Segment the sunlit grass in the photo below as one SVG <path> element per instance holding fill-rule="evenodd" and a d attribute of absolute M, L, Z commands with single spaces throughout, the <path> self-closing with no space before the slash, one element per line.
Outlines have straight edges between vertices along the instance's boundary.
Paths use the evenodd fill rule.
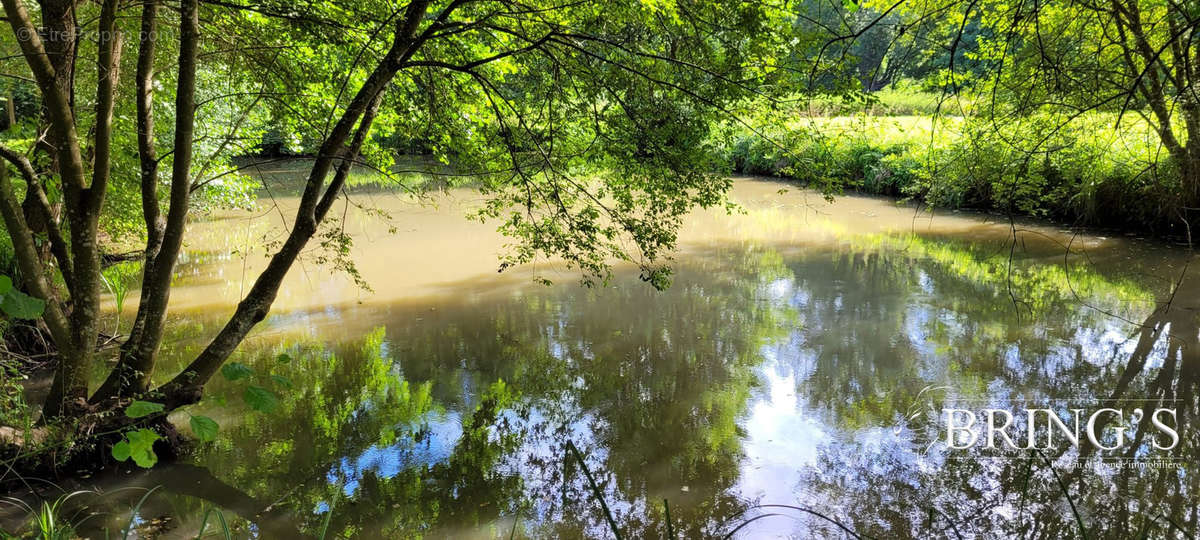
<path fill-rule="evenodd" d="M 833 194 L 848 190 L 907 198 L 946 208 L 976 208 L 1065 221 L 1082 225 L 1121 228 L 1163 228 L 1177 224 L 1176 203 L 1180 176 L 1166 155 L 1153 128 L 1134 114 L 1092 113 L 1075 118 L 1040 114 L 997 122 L 983 116 L 925 115 L 886 116 L 865 114 L 819 117 L 775 112 L 754 120 L 755 132 L 745 130 L 722 144 L 724 160 L 735 172 L 791 178 Z"/>

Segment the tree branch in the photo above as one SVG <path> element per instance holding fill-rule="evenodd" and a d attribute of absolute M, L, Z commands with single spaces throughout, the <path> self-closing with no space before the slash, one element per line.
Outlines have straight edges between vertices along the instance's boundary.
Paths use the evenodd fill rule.
<path fill-rule="evenodd" d="M 18 171 L 26 181 L 27 189 L 32 196 L 47 223 L 46 231 L 50 242 L 51 252 L 54 256 L 69 292 L 73 286 L 74 278 L 72 271 L 73 267 L 65 240 L 57 226 L 49 219 L 52 214 L 51 206 L 32 164 L 25 156 L 8 147 L 0 145 L 0 157 L 10 162 Z"/>

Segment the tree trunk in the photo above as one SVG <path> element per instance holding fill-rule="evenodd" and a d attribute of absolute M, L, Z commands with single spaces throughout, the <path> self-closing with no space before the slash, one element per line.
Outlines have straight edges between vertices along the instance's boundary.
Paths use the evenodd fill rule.
<path fill-rule="evenodd" d="M 154 141 L 153 92 L 155 41 L 157 22 L 157 0 L 149 0 L 143 7 L 137 77 L 137 111 L 139 156 L 141 165 L 141 191 L 143 211 L 147 232 L 141 298 L 130 336 L 122 347 L 118 364 L 92 398 L 92 402 L 133 395 L 146 391 L 153 369 L 169 300 L 171 279 L 181 245 L 188 208 L 195 105 L 195 78 L 199 33 L 198 5 L 196 1 L 184 2 L 180 29 L 179 74 L 175 106 L 176 110 L 175 145 L 168 216 L 164 223 L 160 215 L 157 187 L 158 166 Z"/>
<path fill-rule="evenodd" d="M 68 318 L 66 340 L 57 332 L 53 332 L 60 359 L 44 410 L 46 418 L 57 416 L 75 404 L 82 404 L 86 398 L 85 371 L 91 360 L 98 330 L 96 324 L 99 301 L 99 258 L 95 240 L 97 223 L 94 218 L 100 206 L 87 204 L 89 198 L 71 98 L 75 34 L 72 2 L 47 0 L 43 5 L 43 18 L 46 22 L 47 43 L 43 41 L 21 0 L 2 0 L 4 8 L 22 53 L 36 80 L 50 124 L 48 136 L 56 143 L 55 154 L 65 197 L 67 214 L 71 227 L 71 242 L 74 253 L 72 273 L 76 280 L 71 287 L 73 308 Z M 37 279 L 45 279 L 41 260 L 19 260 L 21 266 L 37 272 Z M 55 300 L 49 285 L 33 292 L 49 303 Z M 9 229 L 13 236 L 23 236 L 29 232 L 22 215 L 20 229 Z M 18 250 L 18 260 L 36 256 L 36 251 L 29 253 Z M 5 215 L 6 224 L 14 225 L 16 220 Z M 11 185 L 3 197 L 11 198 Z"/>
<path fill-rule="evenodd" d="M 103 0 L 99 19 L 98 76 L 94 153 L 95 164 L 88 182 L 73 110 L 75 36 L 74 0 L 42 0 L 42 13 L 48 42 L 44 44 L 21 0 L 0 0 L 16 35 L 23 54 L 34 75 L 46 112 L 56 171 L 61 180 L 70 251 L 62 256 L 72 310 L 61 310 L 41 260 L 36 256 L 33 237 L 12 195 L 11 182 L 0 178 L 0 212 L 12 236 L 23 272 L 38 278 L 31 288 L 33 294 L 48 301 L 45 317 L 60 352 L 60 361 L 43 411 L 45 419 L 74 414 L 88 407 L 86 374 L 91 366 L 98 332 L 101 263 L 97 242 L 98 220 L 110 174 L 111 134 L 120 46 L 115 24 L 118 0 Z M 148 0 L 143 6 L 137 80 L 137 115 L 142 201 L 148 233 L 142 293 L 138 314 L 116 369 L 92 398 L 91 404 L 146 392 L 165 322 L 173 272 L 182 244 L 188 210 L 195 113 L 195 82 L 199 36 L 199 0 L 181 0 L 181 11 L 173 159 L 169 205 L 165 220 L 160 217 L 153 116 L 154 41 L 159 0 Z M 160 390 L 170 408 L 196 401 L 202 387 L 270 309 L 282 281 L 337 199 L 371 128 L 385 88 L 434 29 L 418 32 L 432 0 L 413 0 L 396 21 L 391 48 L 372 71 L 325 138 L 309 173 L 291 232 L 223 328 L 198 358 Z M 10 160 L 35 187 L 38 176 L 21 156 L 6 156 L 0 146 L 0 156 Z M 439 21 L 464 2 L 455 0 L 439 15 Z"/>
<path fill-rule="evenodd" d="M 58 128 L 62 145 L 59 164 L 63 181 L 73 254 L 75 284 L 71 288 L 71 310 L 70 317 L 74 354 L 61 359 L 43 410 L 43 418 L 54 418 L 86 407 L 87 393 L 87 372 L 94 356 L 99 328 L 101 282 L 100 277 L 101 265 L 98 241 L 98 221 L 108 183 L 112 114 L 119 63 L 119 41 L 115 27 L 117 0 L 105 0 L 101 8 L 95 138 L 96 161 L 91 182 L 87 181 L 74 119 L 72 88 L 63 89 L 59 86 L 60 99 L 65 102 L 61 111 L 58 103 L 52 104 L 51 111 L 62 119 Z"/>
<path fill-rule="evenodd" d="M 212 377 L 256 324 L 265 318 L 275 299 L 284 277 L 316 230 L 342 186 L 369 130 L 382 93 L 407 58 L 411 57 L 419 42 L 416 32 L 430 1 L 418 0 L 408 4 L 405 15 L 398 23 L 392 46 L 361 87 L 320 148 L 307 180 L 293 227 L 282 247 L 275 254 L 227 323 L 201 354 L 178 375 L 160 389 L 169 409 L 196 402 L 201 398 L 203 385 Z M 338 159 L 341 163 L 333 181 L 323 193 L 324 181 Z M 344 147 L 357 122 L 358 126 L 350 148 Z"/>

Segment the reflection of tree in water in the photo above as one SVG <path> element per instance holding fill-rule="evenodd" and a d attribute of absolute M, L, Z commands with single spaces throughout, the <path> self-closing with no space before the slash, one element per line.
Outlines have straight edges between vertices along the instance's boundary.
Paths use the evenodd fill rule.
<path fill-rule="evenodd" d="M 887 314 L 870 319 L 880 338 L 864 332 L 851 344 L 817 335 L 807 325 L 798 358 L 813 358 L 811 364 L 795 368 L 809 373 L 799 393 L 851 432 L 831 440 L 802 480 L 798 498 L 844 521 L 859 533 L 885 537 L 972 536 L 1042 538 L 1079 537 L 1080 520 L 1089 538 L 1124 538 L 1147 532 L 1153 537 L 1170 536 L 1177 527 L 1195 536 L 1198 492 L 1196 418 L 1200 337 L 1194 300 L 1200 296 L 1178 290 L 1169 306 L 1163 301 L 1125 341 L 1118 332 L 1131 326 L 1102 312 L 1070 301 L 1043 302 L 1040 310 L 1016 323 L 1009 300 L 995 295 L 996 284 L 962 279 L 962 273 L 938 260 L 918 262 L 899 271 L 886 254 L 837 256 L 833 265 L 849 272 L 865 289 L 821 290 L 837 283 L 819 280 L 803 284 L 810 301 L 800 314 L 807 321 L 818 317 L 826 328 L 860 325 L 865 312 Z M 1023 459 L 999 459 L 977 447 L 969 451 L 946 451 L 942 445 L 927 453 L 926 439 L 943 436 L 939 404 L 917 408 L 925 414 L 909 422 L 905 418 L 924 389 L 948 384 L 959 397 L 983 398 L 971 408 L 1060 407 L 1054 400 L 1065 396 L 1094 396 L 1080 405 L 1091 411 L 1103 403 L 1126 408 L 1176 407 L 1182 443 L 1170 452 L 1152 450 L 1149 414 L 1130 429 L 1125 448 L 1099 456 L 1111 464 L 1136 458 L 1164 458 L 1182 468 L 1067 468 L 1066 463 L 1097 457 L 1085 443 L 1079 451 L 1061 447 L 1044 453 L 1056 466 L 1057 476 L 1036 453 L 1026 452 Z M 854 429 L 869 426 L 907 426 L 901 437 L 864 437 Z M 1030 296 L 1063 294 L 1030 286 L 1018 292 Z M 837 528 L 815 520 L 810 526 L 835 534 Z M 794 269 L 797 276 L 812 275 L 812 266 Z M 917 445 L 909 433 L 927 434 Z M 859 303 L 852 311 L 839 307 Z"/>
<path fill-rule="evenodd" d="M 1100 479 L 1077 473 L 1067 477 L 1077 485 L 1085 505 L 1097 512 L 1096 528 L 1116 536 L 1131 536 L 1151 526 L 1162 534 L 1170 530 L 1181 530 L 1193 538 L 1197 532 L 1197 512 L 1200 507 L 1200 472 L 1196 468 L 1200 455 L 1195 423 L 1200 407 L 1196 391 L 1200 384 L 1200 328 L 1197 323 L 1197 284 L 1195 279 L 1181 282 L 1184 286 L 1152 312 L 1137 331 L 1133 349 L 1126 359 L 1106 370 L 1108 395 L 1112 401 L 1133 399 L 1143 409 L 1162 407 L 1176 410 L 1176 430 L 1180 437 L 1180 444 L 1168 452 L 1152 450 L 1152 440 L 1159 432 L 1151 424 L 1151 415 L 1144 415 L 1132 428 L 1131 441 L 1119 456 L 1128 461 L 1146 453 L 1173 459 L 1178 468 L 1150 469 L 1143 473 L 1134 471 L 1116 475 L 1109 479 Z"/>
<path fill-rule="evenodd" d="M 766 299 L 765 290 L 774 281 L 790 277 L 775 251 L 737 249 L 688 259 L 668 294 L 657 293 L 638 283 L 622 283 L 601 291 L 571 287 L 524 295 L 515 301 L 481 313 L 477 305 L 425 314 L 427 325 L 408 325 L 389 333 L 402 356 L 413 360 L 404 364 L 406 375 L 418 379 L 469 375 L 486 380 L 502 379 L 521 392 L 530 418 L 522 423 L 525 448 L 513 466 L 522 471 L 528 491 L 537 501 L 532 511 L 548 523 L 540 533 L 561 537 L 598 534 L 605 523 L 579 472 L 568 462 L 569 483 L 562 484 L 566 438 L 573 438 L 588 457 L 589 468 L 597 475 L 622 528 L 636 537 L 665 534 L 661 501 L 669 497 L 676 530 L 694 537 L 714 534 L 724 519 L 742 513 L 746 504 L 729 491 L 737 479 L 740 453 L 739 416 L 745 413 L 762 344 L 787 335 L 795 324 L 792 310 Z M 463 362 L 465 371 L 447 372 L 446 362 Z M 433 386 L 448 389 L 470 386 L 457 380 Z"/>
<path fill-rule="evenodd" d="M 514 515 L 520 516 L 520 529 L 539 536 L 572 537 L 595 536 L 605 524 L 579 470 L 564 458 L 567 438 L 579 445 L 627 534 L 637 537 L 665 534 L 661 499 L 670 498 L 672 519 L 680 536 L 712 536 L 747 507 L 731 488 L 738 479 L 741 451 L 738 421 L 749 403 L 762 346 L 795 331 L 794 311 L 765 294 L 772 282 L 792 277 L 775 251 L 734 248 L 689 258 L 668 295 L 634 282 L 594 291 L 573 286 L 528 289 L 518 295 L 474 294 L 458 305 L 392 305 L 376 318 L 385 324 L 367 337 L 327 348 L 285 344 L 245 355 L 263 385 L 270 374 L 289 378 L 292 390 L 282 390 L 279 410 L 268 415 L 238 413 L 223 422 L 221 439 L 195 459 L 224 485 L 237 487 L 250 501 L 268 501 L 272 512 L 306 532 L 318 531 L 331 505 L 330 530 L 343 537 L 472 536 L 481 528 L 505 535 Z M 220 419 L 223 405 L 239 407 L 244 383 L 220 381 L 209 393 L 210 414 Z M 200 515 L 199 498 L 173 499 L 179 514 Z M 276 355 L 286 348 L 296 360 L 279 364 Z"/>
<path fill-rule="evenodd" d="M 411 384 L 398 374 L 387 356 L 382 327 L 355 343 L 300 353 L 293 362 L 281 364 L 275 355 L 263 350 L 254 364 L 262 380 L 269 374 L 287 377 L 291 390 L 281 391 L 278 409 L 267 415 L 250 413 L 224 417 L 220 439 L 196 457 L 197 464 L 167 464 L 117 480 L 120 487 L 160 488 L 143 506 L 142 516 L 175 515 L 197 526 L 206 508 L 221 508 L 238 532 L 256 531 L 268 538 L 291 538 L 320 531 L 331 507 L 328 537 L 383 538 L 449 523 L 487 523 L 510 511 L 520 499 L 522 481 L 516 474 L 497 474 L 496 463 L 514 447 L 514 435 L 495 428 L 503 423 L 499 413 L 512 399 L 503 383 L 486 389 L 461 419 L 461 435 L 450 441 L 437 460 L 422 460 L 422 449 L 430 447 L 427 421 L 445 412 L 429 398 L 430 384 Z M 124 490 L 125 495 L 102 497 L 115 521 L 88 523 L 96 532 L 123 528 L 122 503 L 130 507 L 144 492 Z M 238 382 L 217 383 L 208 400 L 219 403 L 234 402 L 244 386 Z M 215 518 L 208 518 L 209 531 L 216 527 Z"/>
<path fill-rule="evenodd" d="M 196 459 L 216 479 L 271 507 L 254 525 L 264 529 L 273 515 L 307 533 L 317 530 L 332 505 L 331 531 L 361 537 L 506 535 L 515 514 L 526 534 L 569 538 L 602 534 L 605 521 L 575 464 L 564 458 L 568 437 L 581 448 L 623 530 L 633 538 L 665 534 L 661 500 L 669 498 L 675 530 L 685 537 L 719 536 L 763 503 L 800 504 L 842 521 L 861 533 L 884 538 L 971 535 L 1070 536 L 1077 526 L 1054 476 L 1037 462 L 922 457 L 939 426 L 921 403 L 946 397 L 937 387 L 952 386 L 960 397 L 997 400 L 1020 399 L 1035 404 L 1064 395 L 1183 400 L 1181 425 L 1196 415 L 1196 321 L 1178 293 L 1171 309 L 1156 310 L 1126 344 L 1119 339 L 1120 321 L 1075 302 L 1052 267 L 1026 266 L 1010 281 L 1002 262 L 988 261 L 949 244 L 925 241 L 899 247 L 883 243 L 827 252 L 810 250 L 787 261 L 772 249 L 728 248 L 689 258 L 668 294 L 627 282 L 594 291 L 571 286 L 495 292 L 454 285 L 465 292 L 461 303 L 394 304 L 362 318 L 384 324 L 364 337 L 330 347 L 283 345 L 249 354 L 258 370 L 287 376 L 295 390 L 283 392 L 280 411 L 222 422 L 223 438 Z M 755 400 L 767 397 L 756 382 L 765 355 L 768 368 L 797 381 L 800 407 L 831 431 L 812 464 L 803 464 L 793 500 L 745 500 L 739 491 L 748 452 L 742 427 Z M 1061 474 L 1093 537 L 1110 537 L 1141 530 L 1148 507 L 1194 528 L 1194 434 L 1182 430 L 1189 439 L 1172 456 L 1190 458 L 1182 475 L 1158 470 Z M 1135 294 L 1124 282 L 1079 272 L 1071 277 L 1090 297 Z M 213 406 L 241 403 L 238 383 L 222 383 L 209 396 Z M 836 527 L 811 516 L 798 524 L 815 535 L 839 533 Z M 177 499 L 177 515 L 199 513 L 198 498 Z M 1024 310 L 1018 324 L 1008 289 L 1013 283 Z M 288 349 L 298 361 L 278 365 L 275 354 Z"/>

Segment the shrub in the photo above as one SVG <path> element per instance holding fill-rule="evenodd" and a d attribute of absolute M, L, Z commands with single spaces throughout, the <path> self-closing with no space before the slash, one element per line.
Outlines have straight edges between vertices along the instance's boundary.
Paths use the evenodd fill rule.
<path fill-rule="evenodd" d="M 916 199 L 941 208 L 973 208 L 1053 219 L 1089 226 L 1141 229 L 1170 233 L 1175 220 L 1172 199 L 1180 183 L 1171 163 L 1160 158 L 1155 137 L 1146 124 L 1126 120 L 1121 130 L 1114 130 L 1115 116 L 1095 113 L 1068 123 L 1049 115 L 1022 118 L 999 129 L 988 120 L 951 117 L 871 116 L 815 118 L 800 117 L 787 123 L 774 122 L 762 132 L 770 141 L 746 130 L 724 149 L 725 162 L 738 173 L 787 177 L 830 192 L 846 190 Z"/>

